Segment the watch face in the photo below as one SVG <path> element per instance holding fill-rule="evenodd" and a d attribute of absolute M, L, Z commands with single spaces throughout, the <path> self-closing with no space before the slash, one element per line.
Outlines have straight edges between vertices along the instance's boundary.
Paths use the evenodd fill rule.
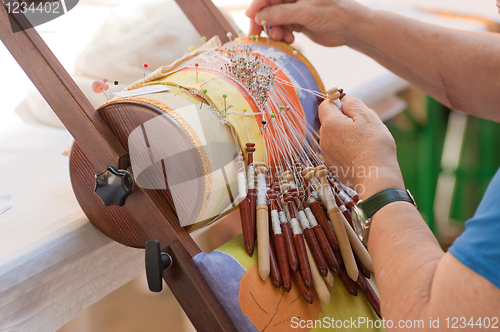
<path fill-rule="evenodd" d="M 363 237 L 366 224 L 366 218 L 363 211 L 357 206 L 355 204 L 352 209 L 352 217 L 354 229 L 360 240 L 363 240 Z"/>

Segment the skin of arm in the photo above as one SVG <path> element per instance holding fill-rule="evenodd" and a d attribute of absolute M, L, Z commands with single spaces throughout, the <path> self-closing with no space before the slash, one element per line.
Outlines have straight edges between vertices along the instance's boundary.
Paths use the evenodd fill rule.
<path fill-rule="evenodd" d="M 270 33 L 274 39 L 293 42 L 293 31 L 301 31 L 314 41 L 326 46 L 335 46 L 346 45 L 371 57 L 388 69 L 407 80 L 412 84 L 450 108 L 462 111 L 472 115 L 500 122 L 500 34 L 481 32 L 468 32 L 444 28 L 424 23 L 392 13 L 370 9 L 352 0 L 255 0 L 247 10 L 247 14 L 252 20 L 251 33 L 260 33 L 262 28 L 261 23 L 264 19 L 267 25 L 274 25 Z"/>
<path fill-rule="evenodd" d="M 382 313 L 385 319 L 390 319 L 394 322 L 401 320 L 423 320 L 426 328 L 429 329 L 429 318 L 440 318 L 440 331 L 446 327 L 445 318 L 450 317 L 466 317 L 468 322 L 470 318 L 489 317 L 497 317 L 500 304 L 500 290 L 486 279 L 464 265 L 448 253 L 444 253 L 434 236 L 415 207 L 406 202 L 394 202 L 380 209 L 372 218 L 368 248 L 372 256 L 376 279 L 380 294 Z M 347 96 L 343 99 L 341 112 L 331 101 L 326 101 L 321 104 L 319 114 L 321 123 L 320 140 L 326 165 L 334 165 L 341 168 L 355 167 L 355 174 L 364 169 L 364 176 L 344 179 L 355 185 L 361 199 L 365 199 L 382 190 L 394 187 L 404 189 L 404 185 L 396 156 L 396 148 L 393 137 L 374 111 L 370 110 L 359 100 Z"/>

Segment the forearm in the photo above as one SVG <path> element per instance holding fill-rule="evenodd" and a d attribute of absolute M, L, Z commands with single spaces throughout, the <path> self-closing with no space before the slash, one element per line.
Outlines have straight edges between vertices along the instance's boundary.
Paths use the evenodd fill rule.
<path fill-rule="evenodd" d="M 389 12 L 373 10 L 366 12 L 365 19 L 351 27 L 353 36 L 347 40 L 347 45 L 371 57 L 387 68 L 449 107 L 469 114 L 500 121 L 500 112 L 498 108 L 500 102 L 500 35 L 491 33 L 467 32 L 443 28 L 403 17 Z"/>
<path fill-rule="evenodd" d="M 401 319 L 420 319 L 427 312 L 433 279 L 437 267 L 444 254 L 436 240 L 415 207 L 406 202 L 395 202 L 386 206 L 376 213 L 372 221 L 369 239 L 369 250 L 372 256 L 377 283 L 380 293 L 382 312 L 385 318 L 395 321 Z"/>

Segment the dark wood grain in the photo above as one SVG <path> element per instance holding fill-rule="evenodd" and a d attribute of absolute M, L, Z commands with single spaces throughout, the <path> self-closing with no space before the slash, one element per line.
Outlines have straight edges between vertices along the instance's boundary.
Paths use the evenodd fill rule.
<path fill-rule="evenodd" d="M 235 39 L 237 37 L 237 33 L 228 21 L 213 3 L 212 0 L 200 0 L 196 1 L 192 0 L 176 0 L 177 3 L 201 36 L 205 36 L 209 39 L 217 34 L 220 37 L 221 41 L 225 42 L 229 40 L 226 34 L 230 31 Z"/>
<path fill-rule="evenodd" d="M 269 237 L 270 261 L 270 274 L 273 285 L 277 288 L 281 287 L 282 280 L 281 279 L 281 275 L 278 262 L 276 256 L 272 241 L 272 237 Z"/>
<path fill-rule="evenodd" d="M 310 263 L 308 258 L 304 240 L 302 233 L 293 235 L 293 240 L 295 247 L 299 264 L 299 269 L 301 273 L 302 279 L 307 288 L 311 288 L 313 284 L 312 274 L 311 272 Z"/>
<path fill-rule="evenodd" d="M 172 259 L 172 266 L 164 271 L 163 277 L 167 282 L 172 292 L 181 305 L 197 331 L 218 332 L 224 332 L 237 331 L 228 318 L 220 304 L 215 297 L 192 261 L 191 257 L 180 242 L 176 242 L 170 244 L 163 248 L 163 251 L 171 255 Z M 169 330 L 168 326 L 168 322 L 165 322 L 165 330 Z"/>
<path fill-rule="evenodd" d="M 22 14 L 9 15 L 3 2 L 0 6 L 0 38 L 78 143 L 73 146 L 70 164 L 72 174 L 71 179 L 78 200 L 89 219 L 109 236 L 126 244 L 142 248 L 146 239 L 158 239 L 163 246 L 169 243 L 176 243 L 168 248 L 174 260 L 174 265 L 164 273 L 164 278 L 195 326 L 206 331 L 235 331 L 234 327 L 190 258 L 201 251 L 185 229 L 181 227 L 173 210 L 163 194 L 155 190 L 146 190 L 136 187 L 123 207 L 105 207 L 103 203 L 93 195 L 93 175 L 111 166 L 118 168 L 128 164 L 128 152 L 104 119 L 94 109 L 80 90 L 37 33 Z M 23 30 L 14 34 L 10 26 L 11 22 L 18 25 L 18 30 Z M 13 0 L 5 0 L 12 4 Z"/>
<path fill-rule="evenodd" d="M 292 234 L 290 226 L 288 222 L 285 222 L 280 224 L 281 229 L 285 239 L 285 243 L 287 252 L 287 256 L 290 268 L 293 271 L 297 271 L 299 266 L 296 252 L 295 247 L 293 241 Z"/>
<path fill-rule="evenodd" d="M 317 202 L 310 203 L 310 208 L 317 221 L 323 230 L 327 239 L 331 246 L 333 250 L 338 249 L 338 242 L 333 231 L 333 230 L 328 221 L 328 216 L 327 218 L 326 212 L 321 205 Z"/>
<path fill-rule="evenodd" d="M 339 275 L 340 267 L 336 259 L 332 249 L 320 225 L 315 225 L 317 226 L 312 227 L 321 250 L 323 254 L 324 259 L 327 264 L 333 275 Z"/>
<path fill-rule="evenodd" d="M 308 245 L 311 252 L 313 258 L 317 266 L 320 273 L 323 277 L 326 277 L 328 273 L 328 268 L 316 238 L 312 229 L 309 227 L 303 229 L 303 233 Z"/>

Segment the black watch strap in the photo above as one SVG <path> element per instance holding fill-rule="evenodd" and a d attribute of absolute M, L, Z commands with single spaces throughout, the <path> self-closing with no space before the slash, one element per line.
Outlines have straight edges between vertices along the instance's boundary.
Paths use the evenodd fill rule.
<path fill-rule="evenodd" d="M 362 209 L 367 219 L 372 217 L 376 212 L 386 205 L 393 202 L 400 201 L 405 201 L 417 206 L 411 194 L 408 190 L 404 190 L 396 188 L 390 188 L 381 191 L 375 194 L 364 201 L 357 203 Z"/>

